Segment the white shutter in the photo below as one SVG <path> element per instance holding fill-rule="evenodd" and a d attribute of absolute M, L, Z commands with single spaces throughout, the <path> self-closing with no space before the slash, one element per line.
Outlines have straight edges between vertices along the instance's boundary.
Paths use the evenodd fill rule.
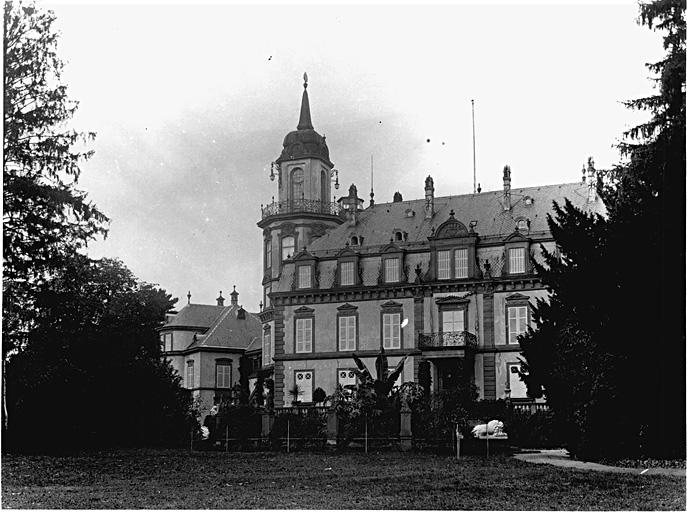
<path fill-rule="evenodd" d="M 455 278 L 468 278 L 468 249 L 457 249 L 454 254 L 455 262 Z"/>
<path fill-rule="evenodd" d="M 437 252 L 438 267 L 438 279 L 450 279 L 450 250 L 442 250 Z"/>
<path fill-rule="evenodd" d="M 301 392 L 298 398 L 299 401 L 304 402 L 312 402 L 313 384 L 313 371 L 295 371 L 295 382 Z"/>

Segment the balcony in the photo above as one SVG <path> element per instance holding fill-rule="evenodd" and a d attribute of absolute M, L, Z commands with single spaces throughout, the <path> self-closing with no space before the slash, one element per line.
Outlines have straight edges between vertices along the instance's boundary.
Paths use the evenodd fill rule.
<path fill-rule="evenodd" d="M 419 333 L 418 348 L 423 349 L 464 348 L 473 349 L 477 349 L 477 337 L 473 334 L 467 331 L 456 331 L 458 332 Z"/>
<path fill-rule="evenodd" d="M 338 216 L 342 210 L 339 204 L 330 202 L 326 202 L 315 200 L 300 199 L 292 201 L 274 202 L 261 208 L 263 220 L 268 217 L 298 213 L 310 213 L 314 214 Z"/>

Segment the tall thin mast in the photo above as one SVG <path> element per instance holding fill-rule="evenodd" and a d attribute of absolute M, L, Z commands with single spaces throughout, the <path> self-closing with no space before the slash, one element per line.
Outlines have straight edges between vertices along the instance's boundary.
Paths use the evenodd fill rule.
<path fill-rule="evenodd" d="M 473 139 L 473 194 L 476 194 L 477 191 L 476 186 L 476 162 L 475 139 L 475 132 L 474 109 L 474 99 L 471 100 L 472 108 L 472 117 Z"/>
<path fill-rule="evenodd" d="M 370 207 L 374 207 L 374 200 L 373 181 L 374 176 L 373 169 L 373 156 L 371 153 L 371 182 L 370 203 Z"/>

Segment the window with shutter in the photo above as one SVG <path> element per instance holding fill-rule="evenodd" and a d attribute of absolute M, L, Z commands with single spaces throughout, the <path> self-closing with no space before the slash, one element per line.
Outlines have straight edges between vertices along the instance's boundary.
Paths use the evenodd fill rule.
<path fill-rule="evenodd" d="M 356 377 L 355 371 L 352 369 L 337 369 L 337 383 L 343 387 L 350 386 L 355 386 L 357 382 Z"/>
<path fill-rule="evenodd" d="M 517 338 L 520 335 L 525 333 L 527 329 L 528 318 L 528 306 L 510 306 L 507 308 L 508 312 L 508 344 L 514 344 L 518 343 Z"/>
<path fill-rule="evenodd" d="M 354 275 L 355 267 L 355 262 L 351 261 L 340 262 L 340 284 L 343 286 L 351 285 L 355 284 L 355 273 Z"/>
<path fill-rule="evenodd" d="M 272 350 L 271 329 L 265 329 L 263 333 L 262 361 L 263 366 L 266 366 L 272 363 Z"/>
<path fill-rule="evenodd" d="M 386 283 L 392 283 L 400 281 L 399 264 L 399 258 L 388 258 L 384 260 L 384 279 Z"/>
<path fill-rule="evenodd" d="M 299 401 L 306 403 L 312 402 L 313 384 L 314 376 L 313 371 L 295 371 L 295 383 L 298 387 L 301 393 L 298 398 Z"/>
<path fill-rule="evenodd" d="M 312 318 L 300 318 L 296 320 L 296 353 L 305 353 L 312 352 Z"/>
<path fill-rule="evenodd" d="M 194 361 L 189 361 L 188 363 L 187 361 L 186 382 L 186 387 L 187 389 L 191 389 L 193 388 L 195 383 L 194 366 Z"/>
<path fill-rule="evenodd" d="M 356 316 L 341 316 L 339 319 L 339 350 L 346 351 L 355 350 L 356 330 Z"/>
<path fill-rule="evenodd" d="M 437 279 L 450 279 L 450 250 L 441 250 L 437 252 Z"/>
<path fill-rule="evenodd" d="M 513 274 L 525 272 L 525 249 L 521 247 L 519 248 L 513 248 L 509 249 L 509 273 Z"/>
<path fill-rule="evenodd" d="M 400 333 L 401 333 L 400 320 L 401 315 L 398 313 L 383 313 L 383 345 L 385 349 L 395 349 L 400 348 L 401 344 L 400 342 L 401 338 Z"/>
<path fill-rule="evenodd" d="M 456 249 L 454 254 L 455 262 L 454 277 L 457 279 L 464 278 L 468 278 L 468 249 L 464 248 L 462 249 Z"/>
<path fill-rule="evenodd" d="M 298 288 L 308 288 L 312 287 L 312 269 L 310 265 L 302 265 L 298 267 Z"/>
<path fill-rule="evenodd" d="M 227 389 L 231 387 L 231 365 L 227 363 L 216 363 L 216 388 Z"/>

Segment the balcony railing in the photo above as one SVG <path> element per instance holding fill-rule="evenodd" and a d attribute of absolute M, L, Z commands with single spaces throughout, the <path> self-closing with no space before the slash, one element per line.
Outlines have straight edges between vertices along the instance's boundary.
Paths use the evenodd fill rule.
<path fill-rule="evenodd" d="M 294 213 L 312 213 L 330 215 L 339 215 L 341 211 L 340 205 L 336 203 L 313 200 L 300 199 L 291 201 L 274 202 L 262 207 L 262 218 L 278 215 L 282 215 Z"/>
<path fill-rule="evenodd" d="M 467 331 L 459 331 L 455 332 L 446 332 L 419 334 L 419 349 L 462 348 L 477 348 L 477 339 L 475 335 Z"/>

